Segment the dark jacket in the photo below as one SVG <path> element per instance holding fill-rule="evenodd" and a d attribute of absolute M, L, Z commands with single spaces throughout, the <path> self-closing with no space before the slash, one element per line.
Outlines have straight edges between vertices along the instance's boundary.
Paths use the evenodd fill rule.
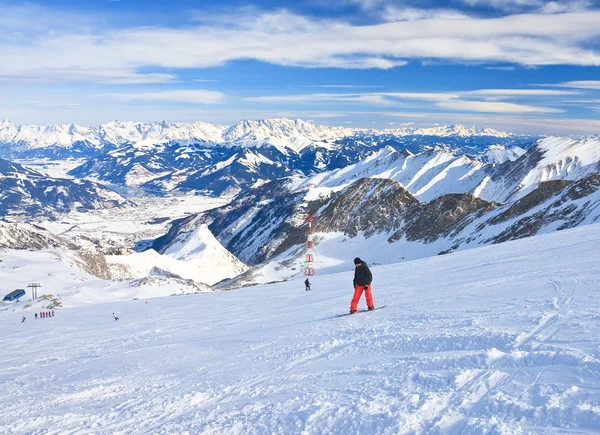
<path fill-rule="evenodd" d="M 365 262 L 362 262 L 361 266 L 355 267 L 355 273 L 353 283 L 355 285 L 363 286 L 367 286 L 371 284 L 372 280 L 372 274 Z"/>

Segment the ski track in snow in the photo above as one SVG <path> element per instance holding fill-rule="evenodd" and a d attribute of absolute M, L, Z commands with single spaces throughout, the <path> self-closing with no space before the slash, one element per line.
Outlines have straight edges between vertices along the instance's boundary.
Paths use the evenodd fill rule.
<path fill-rule="evenodd" d="M 597 324 L 600 301 L 600 224 L 454 254 L 393 265 L 373 266 L 375 305 L 388 304 L 383 310 L 339 318 L 334 316 L 349 309 L 352 272 L 315 277 L 315 291 L 305 292 L 301 280 L 223 292 L 73 307 L 59 311 L 54 318 L 20 322 L 22 310 L 1 307 L 0 402 L 0 433 L 122 433 L 283 434 L 426 433 L 443 434 L 588 433 L 600 431 L 600 331 Z M 113 310 L 122 320 L 112 321 Z"/>

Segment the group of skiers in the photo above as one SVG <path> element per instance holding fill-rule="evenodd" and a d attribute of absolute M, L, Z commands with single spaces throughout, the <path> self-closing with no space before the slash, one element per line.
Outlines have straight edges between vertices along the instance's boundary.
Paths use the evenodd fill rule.
<path fill-rule="evenodd" d="M 371 285 L 373 277 L 371 272 L 366 263 L 357 256 L 354 260 L 355 269 L 353 282 L 354 292 L 350 307 L 350 314 L 353 314 L 357 312 L 358 304 L 361 297 L 364 291 L 366 297 L 367 307 L 369 311 L 374 310 L 375 308 L 372 294 Z M 305 291 L 311 291 L 311 284 L 308 278 L 304 281 L 305 287 Z"/>
<path fill-rule="evenodd" d="M 43 318 L 54 317 L 54 310 L 50 310 L 52 311 L 40 312 L 39 314 L 39 318 Z M 38 317 L 38 313 L 34 313 L 36 314 L 34 316 L 36 320 Z"/>

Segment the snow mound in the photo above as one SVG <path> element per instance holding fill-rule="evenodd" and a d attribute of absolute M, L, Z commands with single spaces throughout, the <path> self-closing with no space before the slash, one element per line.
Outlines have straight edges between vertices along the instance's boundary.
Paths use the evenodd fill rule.
<path fill-rule="evenodd" d="M 205 278 L 202 282 L 213 284 L 227 278 L 232 278 L 248 270 L 248 267 L 223 247 L 210 231 L 207 225 L 203 224 L 188 234 L 182 235 L 176 239 L 166 250 L 164 254 L 174 259 L 191 264 L 201 269 Z"/>

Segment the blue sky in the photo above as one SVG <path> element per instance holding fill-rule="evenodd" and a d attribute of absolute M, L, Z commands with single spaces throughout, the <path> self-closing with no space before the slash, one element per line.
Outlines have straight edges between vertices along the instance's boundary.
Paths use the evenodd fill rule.
<path fill-rule="evenodd" d="M 62 122 L 93 125 L 113 120 L 204 121 L 230 125 L 243 118 L 288 117 L 305 119 L 324 124 L 376 128 L 457 123 L 529 133 L 575 134 L 600 134 L 600 1 L 490 0 L 419 1 L 381 0 L 219 2 L 134 0 L 80 2 L 58 0 L 35 3 L 0 2 L 0 117 L 19 123 L 48 124 Z"/>

